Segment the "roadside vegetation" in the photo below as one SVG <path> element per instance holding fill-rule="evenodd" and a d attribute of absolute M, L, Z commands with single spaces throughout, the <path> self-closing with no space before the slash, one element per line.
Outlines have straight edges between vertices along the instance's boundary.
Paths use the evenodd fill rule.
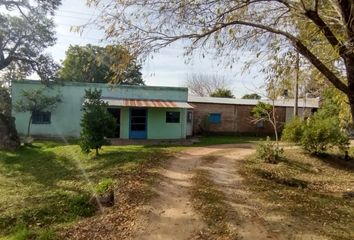
<path fill-rule="evenodd" d="M 64 145 L 58 142 L 36 142 L 31 146 L 22 147 L 17 151 L 0 151 L 0 239 L 53 239 L 57 237 L 74 239 L 81 238 L 90 239 L 90 231 L 101 231 L 103 237 L 109 237 L 109 230 L 99 230 L 95 218 L 86 218 L 94 215 L 99 209 L 89 202 L 94 193 L 100 192 L 113 185 L 117 197 L 114 209 L 121 221 L 104 222 L 106 217 L 117 217 L 109 209 L 105 209 L 103 214 L 99 214 L 100 220 L 108 227 L 113 223 L 116 230 L 132 221 L 134 217 L 134 207 L 142 203 L 151 197 L 150 187 L 156 179 L 156 168 L 169 157 L 168 150 L 156 147 L 132 146 L 107 146 L 102 149 L 100 156 L 96 157 L 82 153 L 80 147 L 75 144 Z M 80 220 L 79 227 L 74 226 Z M 86 226 L 86 231 L 82 231 Z"/>
<path fill-rule="evenodd" d="M 245 161 L 241 171 L 246 180 L 245 185 L 252 193 L 252 198 L 260 199 L 261 203 L 265 208 L 264 216 L 274 232 L 281 232 L 287 234 L 290 238 L 329 239 L 353 239 L 354 233 L 354 198 L 350 198 L 350 191 L 354 191 L 353 187 L 354 177 L 354 162 L 348 162 L 333 154 L 321 155 L 321 157 L 316 157 L 308 154 L 304 151 L 299 149 L 285 150 L 282 160 L 277 164 L 269 164 L 254 156 Z"/>

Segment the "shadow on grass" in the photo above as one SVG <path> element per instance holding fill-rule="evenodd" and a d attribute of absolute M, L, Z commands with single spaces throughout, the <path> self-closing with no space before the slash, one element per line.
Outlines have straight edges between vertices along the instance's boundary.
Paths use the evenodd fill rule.
<path fill-rule="evenodd" d="M 13 229 L 19 224 L 27 226 L 37 227 L 41 228 L 49 226 L 56 223 L 64 223 L 72 221 L 81 217 L 88 217 L 93 215 L 96 209 L 89 203 L 90 193 L 84 192 L 73 194 L 58 191 L 50 196 L 42 196 L 36 201 L 43 202 L 40 205 L 28 207 L 24 209 L 18 209 L 18 211 L 5 215 L 0 215 L 0 233 L 5 234 L 10 234 Z"/>
<path fill-rule="evenodd" d="M 281 162 L 287 165 L 291 168 L 302 171 L 302 172 L 311 173 L 318 173 L 313 169 L 313 165 L 309 163 L 299 162 L 295 160 L 291 159 L 289 159 L 286 157 L 282 157 L 279 161 L 280 164 Z"/>
<path fill-rule="evenodd" d="M 29 178 L 34 181 L 44 186 L 51 187 L 55 186 L 58 181 L 65 180 L 75 180 L 81 173 L 73 161 L 65 157 L 57 155 L 51 151 L 47 151 L 40 146 L 25 146 L 15 153 L 4 152 L 0 152 L 0 163 L 5 171 L 8 173 L 18 174 L 24 176 L 16 180 L 25 181 L 23 182 L 28 184 Z"/>
<path fill-rule="evenodd" d="M 346 161 L 343 159 L 343 155 L 334 154 L 330 154 L 324 153 L 325 154 L 314 155 L 310 155 L 312 156 L 334 168 L 350 172 L 354 172 L 354 159 L 348 160 L 350 161 Z"/>
<path fill-rule="evenodd" d="M 305 188 L 307 187 L 309 183 L 306 181 L 289 176 L 287 177 L 283 177 L 273 172 L 268 171 L 260 169 L 255 169 L 257 170 L 254 170 L 256 175 L 262 178 L 273 181 L 275 183 L 291 187 L 301 188 Z"/>
<path fill-rule="evenodd" d="M 138 167 L 144 163 L 155 162 L 159 162 L 169 158 L 169 154 L 167 152 L 160 149 L 156 149 L 156 147 L 147 147 L 132 147 L 131 150 L 127 150 L 121 149 L 120 151 L 116 151 L 106 150 L 94 159 L 91 161 L 96 161 L 95 165 L 87 170 L 89 173 L 104 171 L 108 170 L 114 173 L 114 169 L 118 171 L 120 169 L 129 172 L 136 171 Z"/>

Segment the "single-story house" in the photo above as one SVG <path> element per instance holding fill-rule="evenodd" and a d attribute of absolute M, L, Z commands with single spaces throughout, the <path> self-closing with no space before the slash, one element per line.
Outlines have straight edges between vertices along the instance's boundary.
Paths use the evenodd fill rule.
<path fill-rule="evenodd" d="M 29 90 L 45 87 L 47 95 L 60 93 L 63 101 L 59 103 L 56 109 L 51 112 L 36 112 L 33 116 L 31 130 L 31 134 L 35 136 L 56 137 L 72 137 L 76 138 L 80 136 L 80 123 L 83 112 L 81 110 L 84 100 L 85 89 L 100 89 L 102 92 L 102 99 L 108 103 L 108 110 L 116 119 L 118 127 L 114 137 L 124 139 L 185 139 L 187 135 L 187 109 L 193 108 L 187 103 L 188 95 L 188 88 L 171 87 L 135 86 L 127 85 L 111 86 L 106 84 L 94 83 L 78 83 L 74 82 L 52 83 L 47 87 L 38 81 L 28 80 L 23 81 L 14 81 L 12 84 L 12 99 L 13 103 L 17 102 L 21 97 L 22 90 Z M 13 111 L 17 130 L 22 135 L 26 135 L 30 112 L 25 113 Z"/>
<path fill-rule="evenodd" d="M 193 134 L 199 134 L 204 132 L 221 133 L 250 134 L 273 134 L 274 132 L 273 127 L 267 122 L 255 122 L 251 115 L 252 108 L 260 101 L 273 104 L 273 101 L 267 100 L 245 99 L 220 98 L 210 97 L 205 97 L 189 96 L 188 103 L 193 106 Z M 294 112 L 294 99 L 280 99 L 274 101 L 276 117 L 278 124 L 278 131 L 282 130 L 284 123 L 292 119 Z M 308 98 L 306 99 L 299 99 L 298 104 L 298 115 L 305 118 L 309 116 L 319 108 L 319 98 Z"/>
<path fill-rule="evenodd" d="M 40 81 L 26 80 L 24 81 L 13 81 L 12 86 L 12 99 L 13 103 L 17 102 L 21 97 L 22 90 L 31 90 L 45 87 L 46 94 L 61 94 L 62 100 L 52 112 L 37 112 L 33 114 L 31 132 L 32 136 L 55 137 L 70 137 L 79 138 L 81 129 L 80 123 L 83 112 L 81 111 L 84 101 L 85 89 L 97 89 L 102 90 L 102 98 L 108 105 L 108 110 L 116 119 L 118 127 L 114 134 L 116 139 L 143 139 L 164 140 L 185 139 L 190 136 L 200 134 L 205 132 L 243 134 L 273 134 L 273 128 L 268 122 L 252 122 L 251 109 L 260 101 L 273 103 L 266 100 L 238 99 L 188 96 L 188 88 L 177 87 L 140 86 L 124 85 L 112 86 L 100 83 L 78 83 L 74 82 L 52 83 L 48 86 L 43 85 Z M 278 121 L 278 129 L 280 132 L 285 123 L 293 117 L 294 99 L 283 99 L 274 101 L 276 109 L 276 117 Z M 298 106 L 299 115 L 305 117 L 313 113 L 319 106 L 319 99 L 300 99 Z M 26 135 L 30 112 L 17 112 L 13 110 L 17 131 L 22 135 Z"/>

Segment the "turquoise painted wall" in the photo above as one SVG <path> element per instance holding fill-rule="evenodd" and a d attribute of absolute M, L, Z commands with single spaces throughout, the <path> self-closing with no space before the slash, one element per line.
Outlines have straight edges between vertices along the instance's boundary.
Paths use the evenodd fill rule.
<path fill-rule="evenodd" d="M 153 108 L 149 108 L 148 111 L 148 130 L 147 134 L 149 139 L 175 139 L 186 138 L 186 109 L 171 109 Z M 176 111 L 180 112 L 180 123 L 166 123 L 166 111 Z"/>
<path fill-rule="evenodd" d="M 85 89 L 92 88 L 97 88 L 102 90 L 102 97 L 140 99 L 155 99 L 175 101 L 187 102 L 188 92 L 186 88 L 164 87 L 140 86 L 121 86 L 111 87 L 104 84 L 88 83 L 76 83 L 70 82 L 62 84 L 51 84 L 48 88 L 38 81 L 34 81 L 26 80 L 27 81 L 13 82 L 12 87 L 12 100 L 14 104 L 21 97 L 21 91 L 45 87 L 48 94 L 56 94 L 60 92 L 62 96 L 62 101 L 52 113 L 51 120 L 51 124 L 31 124 L 31 133 L 34 135 L 40 135 L 52 137 L 79 137 L 80 133 L 80 120 L 82 115 L 81 108 L 84 98 Z M 181 113 L 181 124 L 169 123 L 165 123 L 165 115 L 166 109 L 150 108 L 148 112 L 148 139 L 170 139 L 185 138 L 186 126 L 186 109 L 178 109 Z M 13 111 L 13 115 L 16 119 L 16 128 L 20 134 L 26 134 L 29 117 L 29 113 L 20 113 Z M 120 130 L 121 138 L 125 139 L 129 139 L 129 108 L 121 108 L 121 128 Z"/>

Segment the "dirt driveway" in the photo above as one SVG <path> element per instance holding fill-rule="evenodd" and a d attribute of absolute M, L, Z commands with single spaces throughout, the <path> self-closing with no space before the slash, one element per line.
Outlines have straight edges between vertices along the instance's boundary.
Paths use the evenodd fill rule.
<path fill-rule="evenodd" d="M 192 204 L 191 189 L 193 184 L 192 179 L 197 169 L 207 170 L 218 189 L 224 193 L 225 201 L 230 208 L 227 210 L 231 213 L 236 213 L 238 217 L 238 221 L 231 221 L 227 223 L 230 231 L 237 231 L 237 239 L 279 239 L 276 234 L 268 231 L 266 222 L 260 218 L 258 213 L 260 210 L 257 203 L 242 186 L 242 177 L 238 172 L 238 166 L 243 159 L 254 152 L 254 147 L 250 144 L 239 144 L 235 145 L 222 145 L 192 148 L 180 153 L 173 159 L 165 167 L 161 173 L 162 177 L 159 183 L 154 189 L 158 196 L 152 200 L 151 204 L 143 209 L 134 239 L 152 240 L 167 239 L 179 240 L 192 239 L 201 239 L 199 233 L 203 231 L 207 227 L 200 215 L 194 209 Z M 214 160 L 209 161 L 207 156 L 213 156 Z"/>

